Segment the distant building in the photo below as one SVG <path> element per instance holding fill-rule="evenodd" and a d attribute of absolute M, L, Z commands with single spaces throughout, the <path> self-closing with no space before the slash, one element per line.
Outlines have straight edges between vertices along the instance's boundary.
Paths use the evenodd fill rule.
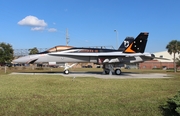
<path fill-rule="evenodd" d="M 155 59 L 155 60 L 148 61 L 142 62 L 144 63 L 139 63 L 139 69 L 170 69 L 174 68 L 173 58 L 173 54 L 170 55 L 167 51 L 164 51 L 160 52 L 152 53 L 156 56 L 154 57 L 162 58 L 166 58 L 170 60 Z M 180 57 L 179 56 L 179 54 L 176 54 L 176 58 Z"/>

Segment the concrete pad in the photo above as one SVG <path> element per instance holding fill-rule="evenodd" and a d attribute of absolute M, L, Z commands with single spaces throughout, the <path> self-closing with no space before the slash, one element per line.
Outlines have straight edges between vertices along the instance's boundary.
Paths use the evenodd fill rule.
<path fill-rule="evenodd" d="M 126 73 L 127 72 L 120 74 L 122 75 L 105 75 L 100 72 L 69 72 L 71 73 L 67 75 L 60 72 L 61 73 L 52 73 L 54 72 L 50 73 L 52 72 L 48 73 L 36 73 L 38 72 L 34 73 L 18 73 L 14 72 L 10 74 L 12 74 L 15 75 L 13 74 L 29 75 L 60 75 L 66 77 L 93 77 L 97 78 L 110 79 L 128 79 L 143 78 L 150 78 L 148 79 L 157 78 L 170 78 L 170 76 L 166 74 L 160 73 L 149 73 L 145 74 L 133 73 L 128 73 L 130 72 Z"/>
<path fill-rule="evenodd" d="M 170 78 L 170 76 L 166 75 L 168 74 L 158 73 L 152 73 L 144 74 L 128 73 L 123 73 L 120 75 L 105 75 L 101 73 L 100 74 L 94 73 L 77 73 L 79 74 L 75 73 L 72 73 L 68 75 L 63 74 L 59 74 L 66 77 L 93 77 L 97 78 L 110 79 L 121 79 L 136 78 Z"/>

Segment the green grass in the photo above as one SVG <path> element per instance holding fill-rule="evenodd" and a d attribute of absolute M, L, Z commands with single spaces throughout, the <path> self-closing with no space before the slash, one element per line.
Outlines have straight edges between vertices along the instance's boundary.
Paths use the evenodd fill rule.
<path fill-rule="evenodd" d="M 35 70 L 34 70 L 30 67 L 7 67 L 7 71 L 6 71 L 7 73 L 16 72 L 63 72 L 63 68 L 47 68 L 49 67 L 45 68 L 35 68 Z M 139 69 L 121 69 L 123 73 L 124 72 L 128 72 L 143 73 L 173 73 L 173 71 L 171 70 L 155 70 Z M 98 72 L 102 71 L 102 68 L 70 68 L 70 71 L 90 72 Z M 4 67 L 0 67 L 0 74 L 4 74 L 5 70 L 4 71 Z M 180 71 L 176 72 L 179 74 L 180 74 Z"/>
<path fill-rule="evenodd" d="M 180 85 L 180 78 L 179 73 L 176 74 L 176 78 L 164 79 L 139 79 L 117 80 L 107 80 L 92 78 L 76 78 L 73 82 L 73 79 L 68 77 L 56 76 L 18 75 L 6 75 L 12 72 L 54 72 L 63 71 L 62 69 L 58 69 L 54 68 L 52 70 L 48 69 L 40 70 L 34 70 L 26 68 L 14 69 L 16 68 L 7 68 L 7 74 L 4 73 L 4 69 L 0 69 L 0 108 L 3 110 L 0 110 L 0 115 L 161 115 L 161 112 L 158 107 L 166 101 L 168 97 L 174 96 L 179 89 Z M 123 72 L 150 73 L 163 73 L 172 74 L 174 73 L 161 70 L 123 70 Z M 102 69 L 95 69 L 71 69 L 71 71 L 102 71 Z"/>
<path fill-rule="evenodd" d="M 3 74 L 3 70 L 1 70 L 0 75 L 0 115 L 6 116 L 15 115 L 22 116 L 26 115 L 41 116 L 68 115 L 66 116 L 75 115 L 93 115 L 103 115 L 134 116 L 158 116 L 162 114 L 162 112 L 159 107 L 167 101 L 167 98 L 174 96 L 180 89 L 180 76 L 176 75 L 174 78 L 162 79 L 101 79 L 86 77 L 76 77 L 73 81 L 73 78 L 69 77 L 64 77 L 56 75 L 11 75 Z M 7 73 L 14 71 L 13 69 Z M 130 71 L 129 69 L 124 71 Z"/>

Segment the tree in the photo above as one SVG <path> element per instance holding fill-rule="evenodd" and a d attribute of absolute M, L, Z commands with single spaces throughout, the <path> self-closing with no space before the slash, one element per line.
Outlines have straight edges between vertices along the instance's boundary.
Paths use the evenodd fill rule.
<path fill-rule="evenodd" d="M 176 66 L 180 66 L 180 55 L 179 58 L 176 59 Z"/>
<path fill-rule="evenodd" d="M 180 41 L 175 40 L 171 40 L 173 41 L 170 41 L 166 47 L 166 48 L 168 51 L 168 52 L 170 55 L 173 54 L 174 70 L 175 73 L 177 69 L 176 68 L 176 58 L 175 54 L 178 53 L 179 55 L 180 49 Z"/>
<path fill-rule="evenodd" d="M 13 54 L 14 51 L 11 45 L 7 43 L 7 44 L 3 42 L 1 43 L 0 44 L 0 63 L 4 63 L 2 64 L 7 63 L 9 63 L 14 59 Z"/>
<path fill-rule="evenodd" d="M 27 50 L 30 51 L 29 54 L 30 55 L 39 53 L 38 49 L 35 47 L 34 48 Z"/>

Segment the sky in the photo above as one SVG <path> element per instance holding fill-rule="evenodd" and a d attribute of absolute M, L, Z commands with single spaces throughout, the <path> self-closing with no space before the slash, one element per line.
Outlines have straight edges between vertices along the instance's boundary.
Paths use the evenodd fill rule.
<path fill-rule="evenodd" d="M 148 42 L 145 51 L 151 53 L 158 52 L 166 50 L 166 45 L 172 40 L 180 40 L 180 0 L 0 0 L 0 42 L 8 43 L 12 45 L 13 49 L 28 49 L 36 47 L 39 48 L 50 48 L 59 45 L 66 45 L 66 33 L 67 29 L 70 40 L 68 45 L 73 46 L 79 47 L 100 46 L 112 46 L 116 49 L 122 42 L 127 36 L 135 37 L 141 32 L 149 32 Z"/>

